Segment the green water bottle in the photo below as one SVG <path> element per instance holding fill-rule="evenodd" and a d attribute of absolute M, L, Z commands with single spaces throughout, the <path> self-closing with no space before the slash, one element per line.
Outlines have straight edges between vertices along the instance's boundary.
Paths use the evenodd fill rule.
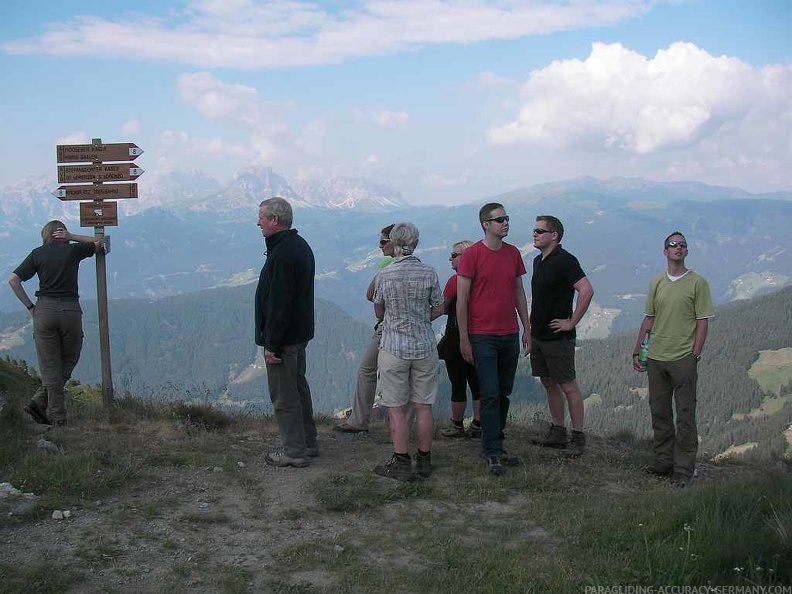
<path fill-rule="evenodd" d="M 650 336 L 650 332 L 648 329 L 641 344 L 639 351 L 638 360 L 639 358 L 639 364 L 644 372 L 647 370 L 648 351 L 649 345 Z"/>

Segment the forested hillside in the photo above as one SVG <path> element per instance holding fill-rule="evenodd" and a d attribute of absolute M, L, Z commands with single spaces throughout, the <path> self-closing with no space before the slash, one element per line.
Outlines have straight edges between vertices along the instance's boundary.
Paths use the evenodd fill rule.
<path fill-rule="evenodd" d="M 792 360 L 786 367 L 786 381 L 781 380 L 770 393 L 763 393 L 758 383 L 749 376 L 749 370 L 756 363 L 761 351 L 781 349 L 792 346 L 792 289 L 788 288 L 772 294 L 719 307 L 710 323 L 710 331 L 699 368 L 698 421 L 703 450 L 714 455 L 732 446 L 756 443 L 750 454 L 765 457 L 782 454 L 789 448 L 783 433 L 792 422 L 792 403 L 786 401 L 792 394 L 789 379 L 792 375 Z M 627 333 L 603 339 L 582 342 L 577 356 L 580 384 L 587 401 L 587 424 L 594 433 L 607 434 L 626 429 L 641 435 L 651 435 L 651 428 L 646 389 L 646 375 L 633 371 L 630 358 L 637 334 Z M 762 413 L 759 409 L 763 402 L 775 404 L 768 409 L 775 412 Z"/>
<path fill-rule="evenodd" d="M 269 405 L 262 359 L 258 361 L 253 336 L 253 298 L 255 284 L 190 293 L 154 301 L 134 300 L 112 300 L 109 304 L 112 365 L 115 391 L 130 390 L 133 394 L 160 397 L 175 396 L 214 400 L 222 398 L 236 402 L 251 402 L 266 409 Z M 308 347 L 308 373 L 318 410 L 330 411 L 349 402 L 360 356 L 370 336 L 370 329 L 327 301 L 316 300 L 316 337 Z M 97 383 L 101 380 L 96 303 L 83 300 L 85 344 L 82 356 L 74 375 L 84 383 Z M 20 335 L 25 343 L 10 349 L 11 356 L 37 365 L 29 325 Z M 0 317 L 0 328 L 18 325 L 28 314 L 20 313 Z"/>
<path fill-rule="evenodd" d="M 269 410 L 264 367 L 253 344 L 252 315 L 253 284 L 186 294 L 155 301 L 117 300 L 110 301 L 112 361 L 116 392 L 127 390 L 139 396 L 174 397 L 252 405 L 263 410 Z M 775 354 L 776 371 L 765 379 L 766 393 L 752 376 L 761 352 L 792 347 L 792 287 L 772 294 L 716 308 L 700 368 L 698 417 L 703 451 L 717 455 L 732 446 L 745 446 L 753 456 L 781 455 L 788 447 L 783 432 L 792 422 L 792 359 L 792 348 Z M 605 339 L 581 341 L 577 359 L 580 385 L 586 398 L 588 431 L 605 435 L 624 430 L 646 437 L 651 434 L 645 375 L 632 370 L 630 357 L 635 339 L 634 331 Z M 325 300 L 317 300 L 317 335 L 308 348 L 308 374 L 318 412 L 328 413 L 350 405 L 361 355 L 369 340 L 372 329 Z M 530 421 L 535 417 L 549 418 L 542 388 L 532 376 L 527 357 L 520 360 L 513 398 L 512 414 L 519 421 Z M 20 312 L 0 317 L 5 352 L 34 366 L 36 361 L 27 313 Z M 86 343 L 75 377 L 85 383 L 98 383 L 101 377 L 95 302 L 84 302 Z M 434 414 L 440 419 L 448 414 L 449 387 L 442 369 L 440 395 Z M 27 322 L 21 331 L 11 332 Z"/>

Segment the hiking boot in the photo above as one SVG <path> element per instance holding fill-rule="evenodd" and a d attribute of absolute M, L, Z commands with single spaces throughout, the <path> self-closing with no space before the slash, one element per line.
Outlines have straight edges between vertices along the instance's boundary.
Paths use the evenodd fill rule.
<path fill-rule="evenodd" d="M 461 422 L 458 423 L 452 419 L 448 428 L 444 429 L 440 434 L 444 437 L 453 438 L 465 438 L 466 434 L 463 423 Z"/>
<path fill-rule="evenodd" d="M 502 450 L 501 461 L 502 465 L 507 466 L 513 467 L 521 465 L 521 460 L 518 456 L 510 454 L 505 450 Z"/>
<path fill-rule="evenodd" d="M 581 431 L 572 430 L 570 440 L 564 453 L 568 457 L 579 457 L 584 453 L 586 440 L 585 433 Z"/>
<path fill-rule="evenodd" d="M 333 427 L 333 431 L 344 433 L 361 433 L 368 432 L 368 429 L 363 427 L 354 425 L 347 423 L 342 423 Z"/>
<path fill-rule="evenodd" d="M 531 443 L 538 446 L 562 449 L 567 448 L 567 431 L 565 427 L 560 425 L 551 424 L 543 436 L 539 438 L 535 438 L 531 439 Z"/>
<path fill-rule="evenodd" d="M 41 409 L 38 404 L 35 400 L 30 400 L 28 404 L 23 407 L 24 412 L 25 412 L 37 423 L 43 425 L 50 425 L 52 424 L 45 414 Z"/>
<path fill-rule="evenodd" d="M 465 436 L 468 439 L 481 439 L 482 435 L 482 429 L 480 424 L 477 425 L 471 422 L 471 423 L 466 431 Z"/>
<path fill-rule="evenodd" d="M 431 459 L 431 452 L 424 455 L 417 453 L 415 457 L 416 467 L 416 471 L 418 475 L 422 478 L 429 478 L 432 472 Z"/>
<path fill-rule="evenodd" d="M 388 478 L 394 479 L 398 481 L 407 482 L 415 480 L 415 476 L 412 470 L 412 463 L 409 457 L 405 458 L 398 456 L 395 453 L 388 462 L 383 465 L 376 465 L 373 470 L 375 474 Z"/>
<path fill-rule="evenodd" d="M 663 477 L 670 477 L 673 473 L 673 466 L 664 466 L 656 463 L 653 465 L 642 467 L 642 471 L 646 473 L 654 476 Z"/>
<path fill-rule="evenodd" d="M 486 466 L 487 472 L 493 475 L 497 476 L 501 476 L 505 474 L 506 470 L 503 466 L 501 462 L 501 458 L 497 456 L 488 456 L 486 462 Z"/>
<path fill-rule="evenodd" d="M 286 467 L 291 466 L 297 468 L 303 468 L 309 466 L 310 462 L 305 458 L 299 457 L 290 457 L 283 448 L 281 448 L 265 455 L 265 462 L 270 465 L 278 467 Z"/>
<path fill-rule="evenodd" d="M 306 446 L 305 452 L 307 457 L 315 458 L 319 456 L 320 454 L 319 450 L 318 445 L 313 445 L 315 446 Z"/>

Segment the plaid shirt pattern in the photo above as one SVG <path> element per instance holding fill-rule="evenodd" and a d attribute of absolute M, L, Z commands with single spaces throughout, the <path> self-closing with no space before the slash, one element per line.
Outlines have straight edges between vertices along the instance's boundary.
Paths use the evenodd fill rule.
<path fill-rule="evenodd" d="M 443 296 L 436 271 L 429 265 L 422 263 L 416 256 L 408 255 L 397 259 L 377 274 L 375 282 L 374 303 L 384 305 L 384 320 L 382 330 L 381 347 L 402 360 L 415 360 L 427 358 L 436 348 L 435 336 L 431 325 L 430 312 L 431 308 L 443 303 Z"/>

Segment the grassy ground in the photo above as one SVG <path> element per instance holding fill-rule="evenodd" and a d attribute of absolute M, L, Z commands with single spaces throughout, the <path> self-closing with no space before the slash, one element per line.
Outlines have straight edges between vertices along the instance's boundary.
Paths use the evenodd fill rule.
<path fill-rule="evenodd" d="M 20 412 L 21 400 L 11 397 L 0 419 L 0 480 L 39 497 L 31 506 L 0 500 L 0 592 L 253 592 L 308 593 L 340 592 L 437 593 L 584 592 L 585 586 L 642 585 L 778 585 L 792 583 L 792 477 L 785 462 L 772 467 L 718 466 L 701 462 L 693 488 L 678 490 L 639 471 L 650 459 L 649 445 L 624 435 L 611 438 L 591 436 L 586 456 L 576 460 L 528 444 L 535 427 L 510 427 L 506 445 L 524 461 L 502 477 L 486 476 L 476 441 L 437 440 L 434 447 L 435 473 L 427 482 L 400 484 L 374 475 L 370 468 L 388 458 L 391 449 L 386 425 L 376 424 L 369 439 L 339 442 L 329 419 L 320 419 L 320 456 L 308 469 L 278 469 L 265 466 L 262 456 L 279 442 L 272 419 L 225 415 L 208 406 L 145 402 L 124 397 L 108 415 L 85 388 L 70 405 L 71 425 L 43 434 L 59 451 L 41 451 L 34 446 L 40 437 Z M 73 512 L 67 521 L 50 519 L 55 509 Z"/>

